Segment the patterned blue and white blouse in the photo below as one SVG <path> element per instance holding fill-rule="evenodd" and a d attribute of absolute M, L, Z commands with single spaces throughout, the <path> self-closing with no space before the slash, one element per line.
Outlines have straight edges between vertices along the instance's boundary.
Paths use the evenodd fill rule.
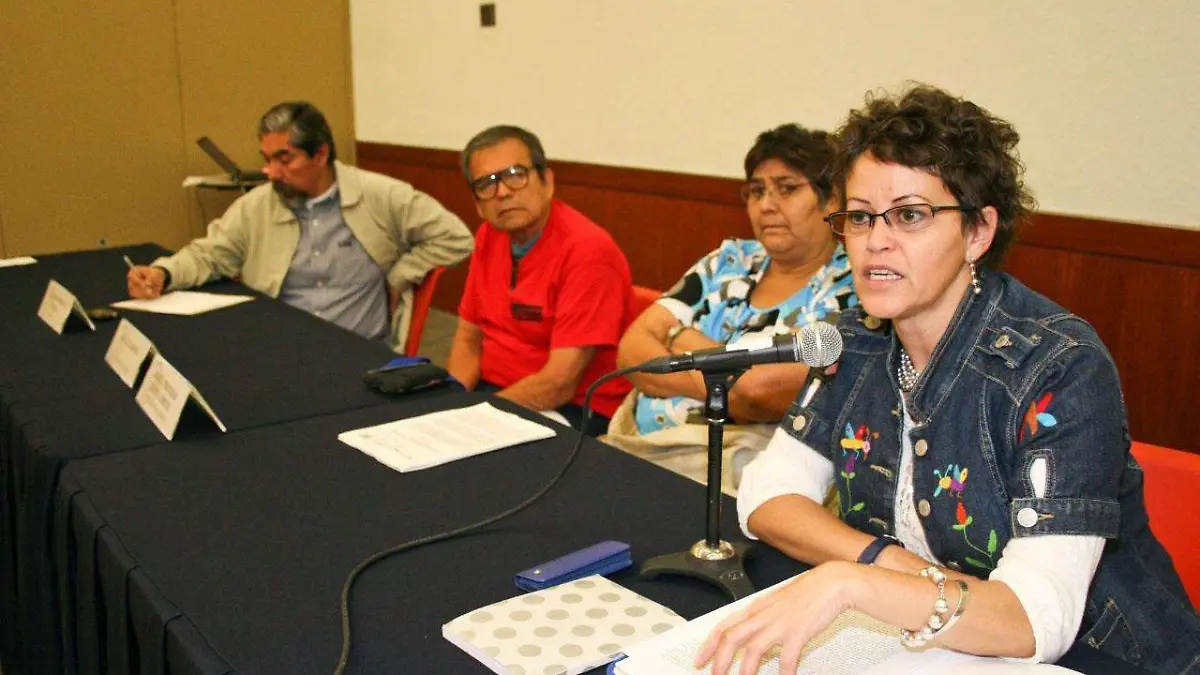
<path fill-rule="evenodd" d="M 760 242 L 753 239 L 730 239 L 698 262 L 657 302 L 671 312 L 683 325 L 698 330 L 715 341 L 728 343 L 753 334 L 784 334 L 857 304 L 848 258 L 842 245 L 838 245 L 830 261 L 815 273 L 807 284 L 786 300 L 773 307 L 762 309 L 751 306 L 748 299 L 770 263 L 770 257 Z M 638 393 L 636 402 L 635 415 L 639 433 L 644 434 L 686 423 L 691 415 L 703 415 L 703 402 L 683 396 L 657 398 Z"/>

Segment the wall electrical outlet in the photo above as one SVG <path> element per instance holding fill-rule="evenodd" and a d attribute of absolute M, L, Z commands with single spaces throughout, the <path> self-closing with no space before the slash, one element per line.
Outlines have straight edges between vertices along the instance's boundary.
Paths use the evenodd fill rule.
<path fill-rule="evenodd" d="M 496 3 L 484 3 L 480 5 L 480 23 L 481 27 L 494 27 L 496 24 Z"/>

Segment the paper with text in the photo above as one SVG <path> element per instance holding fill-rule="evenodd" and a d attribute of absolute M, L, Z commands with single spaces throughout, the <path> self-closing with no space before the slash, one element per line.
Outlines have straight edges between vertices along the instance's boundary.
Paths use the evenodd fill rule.
<path fill-rule="evenodd" d="M 189 400 L 193 400 L 213 421 L 221 431 L 225 432 L 226 428 L 213 410 L 191 383 L 160 354 L 155 354 L 148 369 L 145 377 L 135 397 L 136 401 L 152 422 L 168 440 L 172 440 L 177 428 L 184 408 Z"/>
<path fill-rule="evenodd" d="M 500 410 L 485 402 L 465 408 L 442 411 L 370 427 L 344 432 L 338 436 L 338 440 L 371 456 L 385 465 L 402 472 L 418 470 L 522 443 L 553 437 L 556 433 L 553 429 Z"/>
<path fill-rule="evenodd" d="M 48 284 L 37 314 L 54 332 L 61 335 L 70 317 L 73 313 L 94 332 L 95 326 L 74 294 L 56 281 L 51 279 Z"/>
<path fill-rule="evenodd" d="M 950 672 L 960 675 L 1047 675 L 1071 672 L 1058 667 L 972 656 L 934 647 L 912 652 L 899 644 L 900 630 L 858 611 L 850 610 L 843 613 L 806 646 L 794 675 L 941 675 Z M 692 675 L 711 673 L 711 667 L 693 669 L 692 661 L 710 632 L 727 617 L 746 608 L 756 600 L 776 591 L 791 582 L 793 578 L 718 609 L 675 629 L 627 649 L 628 658 L 616 664 L 616 675 Z M 758 669 L 758 675 L 780 675 L 777 647 L 768 652 Z M 729 671 L 740 672 L 740 651 Z"/>
<path fill-rule="evenodd" d="M 156 354 L 153 358 L 140 388 L 135 397 L 136 401 L 152 422 L 168 440 L 172 439 L 192 388 L 190 382 L 160 355 Z"/>
<path fill-rule="evenodd" d="M 155 349 L 150 340 L 126 319 L 121 319 L 115 331 L 104 360 L 117 374 L 127 386 L 133 387 L 136 382 L 137 376 L 145 360 Z"/>
<path fill-rule="evenodd" d="M 4 258 L 0 260 L 0 268 L 22 266 L 38 263 L 35 258 L 27 256 L 20 256 L 18 257 Z"/>
<path fill-rule="evenodd" d="M 196 315 L 254 300 L 252 296 L 218 294 L 194 291 L 174 291 L 153 299 L 136 299 L 111 303 L 112 307 L 122 309 L 174 315 Z"/>

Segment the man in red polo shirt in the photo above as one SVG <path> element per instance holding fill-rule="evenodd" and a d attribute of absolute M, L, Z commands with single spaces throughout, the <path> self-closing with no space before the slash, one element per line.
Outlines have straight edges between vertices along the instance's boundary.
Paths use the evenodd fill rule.
<path fill-rule="evenodd" d="M 601 375 L 616 368 L 616 349 L 632 307 L 632 282 L 627 260 L 608 232 L 565 203 L 554 199 L 554 177 L 537 136 L 521 128 L 498 125 L 476 135 L 463 151 L 463 169 L 475 197 L 477 211 L 484 221 L 478 230 L 447 370 L 468 388 L 492 389 L 500 396 L 536 411 L 558 410 L 577 429 L 581 428 L 583 397 L 587 388 Z M 594 416 L 585 432 L 592 436 L 604 433 L 610 418 L 631 386 L 620 377 L 601 386 L 593 397 Z"/>

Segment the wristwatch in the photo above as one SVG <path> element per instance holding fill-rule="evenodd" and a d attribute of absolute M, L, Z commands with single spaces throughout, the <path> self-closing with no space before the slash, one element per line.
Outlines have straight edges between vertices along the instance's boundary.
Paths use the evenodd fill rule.
<path fill-rule="evenodd" d="M 882 535 L 873 540 L 860 554 L 856 560 L 858 564 L 874 565 L 878 557 L 887 546 L 895 545 L 903 547 L 902 543 L 896 538 L 890 535 Z"/>

